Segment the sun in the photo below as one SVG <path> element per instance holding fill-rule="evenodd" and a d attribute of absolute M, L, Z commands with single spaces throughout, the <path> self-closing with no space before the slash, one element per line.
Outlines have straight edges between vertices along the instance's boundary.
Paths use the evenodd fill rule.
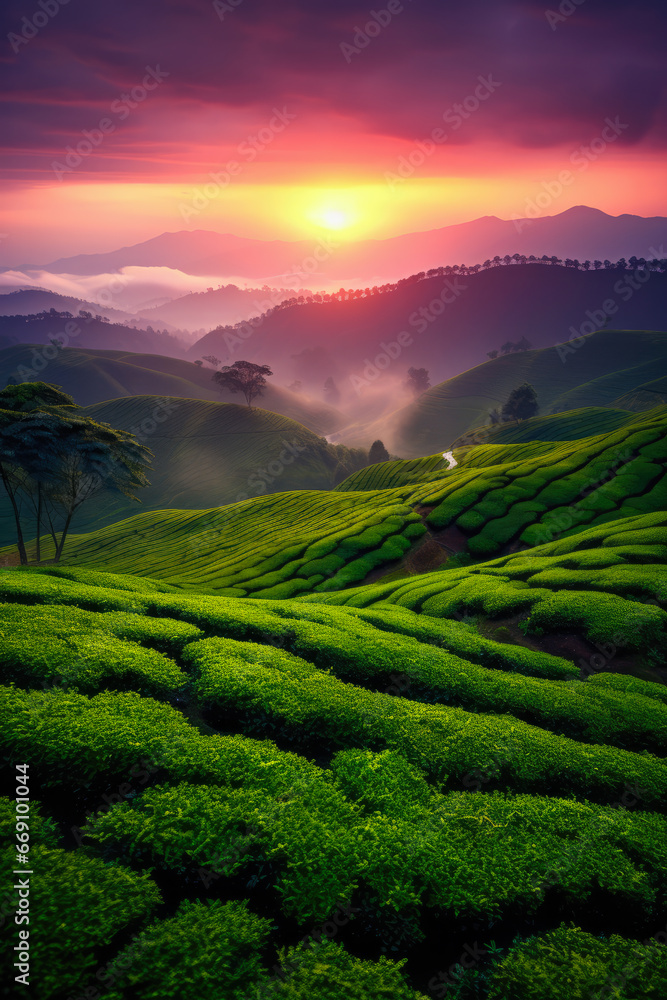
<path fill-rule="evenodd" d="M 328 231 L 341 232 L 353 226 L 357 221 L 357 213 L 347 204 L 342 203 L 344 199 L 328 198 L 320 201 L 313 206 L 308 213 L 309 220 Z"/>
<path fill-rule="evenodd" d="M 343 210 L 334 208 L 326 208 L 320 211 L 319 216 L 322 223 L 332 230 L 338 230 L 346 228 L 349 224 L 349 217 Z"/>

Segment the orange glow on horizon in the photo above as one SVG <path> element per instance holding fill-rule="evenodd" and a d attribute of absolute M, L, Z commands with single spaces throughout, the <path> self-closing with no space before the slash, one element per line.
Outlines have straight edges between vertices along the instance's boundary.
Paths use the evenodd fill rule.
<path fill-rule="evenodd" d="M 0 242 L 0 260 L 11 267 L 24 263 L 43 263 L 69 254 L 103 252 L 149 239 L 161 233 L 200 229 L 264 240 L 316 240 L 329 231 L 338 240 L 385 239 L 406 233 L 436 229 L 490 215 L 506 220 L 527 215 L 527 207 L 568 164 L 569 151 L 551 150 L 518 154 L 515 150 L 495 146 L 484 155 L 462 147 L 449 156 L 449 173 L 444 172 L 445 163 L 429 162 L 404 180 L 386 180 L 387 172 L 395 173 L 393 159 L 384 162 L 385 172 L 368 167 L 357 181 L 331 170 L 325 183 L 313 176 L 313 167 L 294 168 L 290 181 L 266 183 L 264 170 L 246 173 L 224 186 L 208 183 L 205 174 L 192 182 L 163 181 L 150 183 L 131 181 L 101 182 L 75 176 L 63 183 L 15 186 L 2 224 L 6 237 Z M 611 214 L 667 215 L 664 159 L 647 155 L 639 162 L 621 150 L 611 152 L 575 175 L 572 183 L 539 212 L 544 216 L 558 214 L 575 205 L 589 205 Z"/>

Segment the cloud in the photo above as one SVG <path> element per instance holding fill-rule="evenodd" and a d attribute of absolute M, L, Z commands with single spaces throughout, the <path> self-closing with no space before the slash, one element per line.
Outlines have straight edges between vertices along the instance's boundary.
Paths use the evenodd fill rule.
<path fill-rule="evenodd" d="M 373 11 L 386 11 L 385 0 L 373 5 L 350 0 L 315 6 L 311 0 L 287 0 L 278 6 L 268 0 L 242 0 L 219 17 L 210 0 L 148 0 L 140 5 L 120 0 L 112 6 L 67 3 L 14 54 L 8 44 L 0 68 L 11 97 L 0 108 L 0 133 L 8 158 L 7 176 L 53 179 L 51 162 L 107 114 L 114 101 L 140 83 L 147 65 L 163 67 L 169 78 L 121 123 L 99 152 L 84 163 L 79 174 L 154 176 L 163 172 L 188 174 L 194 159 L 209 160 L 211 147 L 234 146 L 276 106 L 286 105 L 299 116 L 280 154 L 294 161 L 335 150 L 343 121 L 350 136 L 364 134 L 361 155 L 375 136 L 412 141 L 436 127 L 446 109 L 470 95 L 479 75 L 493 74 L 503 85 L 451 140 L 452 146 L 500 142 L 517 150 L 580 143 L 596 135 L 605 116 L 620 115 L 631 124 L 619 145 L 661 148 L 666 142 L 664 43 L 667 7 L 652 0 L 630 7 L 615 0 L 584 0 L 552 31 L 543 0 L 472 0 L 464 5 L 433 0 L 403 0 L 403 10 L 397 13 L 346 59 L 340 46 L 362 42 Z M 30 4 L 11 0 L 2 12 L 4 34 L 21 32 Z M 347 139 L 351 158 L 355 142 Z"/>

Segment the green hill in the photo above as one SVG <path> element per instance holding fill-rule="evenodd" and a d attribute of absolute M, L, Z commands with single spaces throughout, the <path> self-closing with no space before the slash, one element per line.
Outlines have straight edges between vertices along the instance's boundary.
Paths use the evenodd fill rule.
<path fill-rule="evenodd" d="M 380 438 L 395 452 L 408 458 L 442 451 L 463 435 L 485 424 L 490 410 L 503 405 L 512 389 L 524 382 L 532 383 L 537 393 L 541 414 L 584 407 L 621 407 L 625 409 L 647 409 L 665 401 L 656 379 L 667 377 L 667 332 L 603 330 L 586 336 L 573 343 L 503 356 L 471 369 L 424 392 L 415 403 L 398 411 L 378 423 L 352 429 L 344 435 L 349 444 Z"/>
<path fill-rule="evenodd" d="M 291 490 L 204 510 L 152 510 L 69 539 L 63 564 L 0 571 L 0 769 L 12 796 L 26 768 L 30 779 L 31 965 L 38 1000 L 93 994 L 103 974 L 108 1000 L 187 996 L 423 1000 L 460 981 L 460 998 L 595 997 L 617 976 L 627 996 L 664 1000 L 667 979 L 667 947 L 654 937 L 667 920 L 667 500 L 667 406 L 640 413 L 588 409 L 498 429 L 504 439 L 456 450 L 454 468 L 440 454 L 361 469 L 335 490 Z M 331 455 L 320 438 L 276 413 L 185 398 L 158 420 L 156 397 L 140 395 L 88 407 L 100 419 L 134 422 L 161 458 L 154 489 L 182 497 L 227 488 L 290 433 L 301 433 L 309 462 L 289 464 L 289 475 L 309 475 Z M 9 844 L 16 835 L 16 802 L 0 797 L 0 827 Z M 466 947 L 481 956 L 468 976 Z M 9 872 L 17 850 L 3 854 Z"/>
<path fill-rule="evenodd" d="M 97 420 L 134 433 L 154 453 L 149 487 L 141 491 L 141 509 L 151 511 L 172 507 L 195 509 L 216 507 L 264 494 L 293 489 L 327 489 L 331 486 L 338 461 L 333 448 L 317 435 L 289 418 L 256 407 L 175 397 L 129 396 L 85 407 L 83 412 Z M 84 505 L 76 517 L 73 529 L 86 532 L 136 513 L 137 503 L 107 494 L 95 502 Z M 0 536 L 6 544 L 13 538 L 13 521 L 5 492 L 0 497 Z"/>
<path fill-rule="evenodd" d="M 67 543 L 67 566 L 92 565 L 108 572 L 135 573 L 186 587 L 209 589 L 239 597 L 290 597 L 299 592 L 314 589 L 335 589 L 365 578 L 372 569 L 399 559 L 410 547 L 413 539 L 425 533 L 418 514 L 390 492 L 377 491 L 368 493 L 300 492 L 281 493 L 210 510 L 162 510 L 152 513 L 142 513 L 99 530 L 71 536 Z M 47 560 L 53 551 L 51 540 L 43 539 Z"/>
<path fill-rule="evenodd" d="M 299 592 L 339 589 L 396 566 L 427 529 L 440 557 L 446 551 L 486 559 L 628 517 L 667 509 L 667 407 L 658 407 L 613 432 L 573 441 L 483 445 L 458 452 L 459 464 L 448 471 L 438 471 L 438 455 L 425 460 L 423 473 L 419 463 L 389 463 L 364 469 L 335 492 L 283 492 L 211 510 L 163 510 L 147 512 L 87 534 L 78 533 L 68 541 L 67 562 L 123 573 L 136 572 L 169 582 L 220 589 L 242 596 L 292 596 Z M 179 422 L 179 437 L 172 434 L 167 421 L 151 440 L 162 456 L 152 494 L 163 497 L 170 489 L 190 498 L 241 483 L 249 467 L 285 446 L 285 424 L 278 415 L 220 404 L 194 403 L 179 416 L 178 409 L 169 419 Z M 286 477 L 325 475 L 326 444 L 304 432 L 304 453 L 287 466 Z M 113 415 L 117 424 L 124 408 L 134 415 L 142 401 L 122 400 L 90 409 L 99 419 Z M 219 471 L 214 454 L 224 430 L 225 444 L 218 454 L 236 456 L 226 472 Z M 387 483 L 402 481 L 402 485 L 357 489 L 385 476 Z M 185 450 L 186 460 L 170 459 L 172 448 Z M 182 443 L 190 426 L 204 434 Z M 98 520 L 106 515 L 100 507 L 87 515 Z M 221 434 L 210 432 L 218 419 Z M 46 540 L 46 559 L 52 542 Z"/>
<path fill-rule="evenodd" d="M 54 358 L 45 361 L 42 354 L 44 346 L 17 345 L 0 351 L 0 382 L 3 386 L 11 376 L 20 382 L 37 379 L 61 386 L 80 405 L 85 406 L 126 396 L 169 396 L 238 403 L 242 397 L 219 393 L 212 379 L 213 371 L 181 359 L 158 355 L 68 347 L 58 352 Z M 290 418 L 319 434 L 328 434 L 340 427 L 344 419 L 338 412 L 323 403 L 314 402 L 268 381 L 264 394 L 255 401 L 265 409 Z"/>
<path fill-rule="evenodd" d="M 527 442 L 536 440 L 545 442 L 573 440 L 614 431 L 636 418 L 636 413 L 627 410 L 599 407 L 585 407 L 546 416 L 539 416 L 522 421 L 518 424 L 513 422 L 490 428 L 484 428 L 484 438 L 487 443 L 505 444 Z M 651 407 L 656 406 L 655 399 L 651 403 Z"/>

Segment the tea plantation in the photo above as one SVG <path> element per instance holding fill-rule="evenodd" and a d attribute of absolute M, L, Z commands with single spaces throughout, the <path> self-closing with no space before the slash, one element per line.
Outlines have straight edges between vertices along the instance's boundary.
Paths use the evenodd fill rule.
<path fill-rule="evenodd" d="M 8 955 L 16 941 L 15 765 L 28 765 L 31 987 L 35 1000 L 206 998 L 212 1000 L 594 1000 L 664 1000 L 667 995 L 667 613 L 667 411 L 598 415 L 592 436 L 581 414 L 563 415 L 549 438 L 529 433 L 455 449 L 455 469 L 439 454 L 364 468 L 335 490 L 284 492 L 208 510 L 155 510 L 70 539 L 62 563 L 0 570 L 0 737 L 4 764 L 0 812 L 7 879 L 0 904 L 0 937 Z"/>

